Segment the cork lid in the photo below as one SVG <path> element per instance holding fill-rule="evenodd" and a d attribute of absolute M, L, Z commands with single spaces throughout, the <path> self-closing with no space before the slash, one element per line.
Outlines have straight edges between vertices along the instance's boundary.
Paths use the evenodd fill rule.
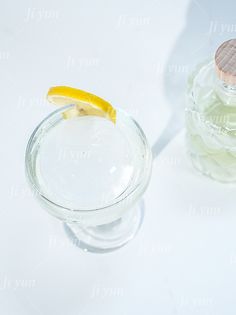
<path fill-rule="evenodd" d="M 226 41 L 220 45 L 215 54 L 215 60 L 216 72 L 218 77 L 225 82 L 230 85 L 236 85 L 236 39 L 232 39 L 227 41 Z"/>

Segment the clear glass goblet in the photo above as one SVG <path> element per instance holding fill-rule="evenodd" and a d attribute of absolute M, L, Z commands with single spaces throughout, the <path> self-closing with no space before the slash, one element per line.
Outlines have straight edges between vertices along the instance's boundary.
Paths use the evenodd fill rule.
<path fill-rule="evenodd" d="M 141 128 L 131 117 L 121 110 L 117 110 L 117 119 L 116 124 L 105 118 L 96 116 L 81 116 L 65 120 L 62 116 L 64 112 L 75 105 L 68 105 L 54 112 L 41 122 L 35 130 L 29 140 L 26 151 L 26 174 L 31 187 L 38 199 L 48 212 L 64 222 L 67 233 L 78 240 L 77 245 L 86 250 L 94 252 L 107 252 L 121 247 L 134 237 L 141 225 L 143 217 L 143 206 L 141 202 L 141 198 L 148 184 L 150 178 L 152 162 L 151 149 Z"/>

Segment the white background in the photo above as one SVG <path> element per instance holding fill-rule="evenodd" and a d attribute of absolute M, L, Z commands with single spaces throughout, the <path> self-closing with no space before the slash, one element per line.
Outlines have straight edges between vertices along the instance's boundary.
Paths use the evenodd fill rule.
<path fill-rule="evenodd" d="M 144 315 L 168 314 L 235 315 L 236 311 L 235 295 L 236 283 L 236 233 L 235 186 L 216 183 L 194 171 L 185 155 L 184 130 L 180 132 L 183 113 L 186 78 L 194 65 L 212 55 L 219 44 L 226 39 L 236 37 L 235 1 L 137 0 L 26 1 L 12 1 L 1 1 L 0 20 L 0 76 L 1 80 L 0 167 L 1 202 L 0 213 L 0 314 L 7 315 Z M 86 253 L 70 243 L 60 222 L 50 216 L 36 203 L 25 182 L 24 169 L 24 152 L 27 141 L 35 126 L 55 108 L 45 102 L 45 96 L 49 87 L 55 85 L 68 85 L 90 91 L 110 101 L 116 107 L 121 107 L 134 116 L 144 129 L 151 145 L 159 138 L 154 150 L 158 155 L 154 163 L 152 179 L 145 196 L 145 220 L 136 238 L 120 250 L 104 255 Z M 174 135 L 173 140 L 161 151 L 168 138 Z"/>

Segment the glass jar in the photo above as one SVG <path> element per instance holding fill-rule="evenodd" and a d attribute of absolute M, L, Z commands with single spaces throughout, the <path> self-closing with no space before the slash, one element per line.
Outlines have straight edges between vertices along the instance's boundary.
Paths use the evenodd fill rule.
<path fill-rule="evenodd" d="M 212 178 L 222 182 L 231 182 L 236 181 L 236 38 L 223 43 L 217 50 L 214 60 L 207 61 L 198 66 L 189 79 L 188 85 L 186 115 L 186 125 L 187 145 L 188 151 L 194 166 L 204 174 Z"/>

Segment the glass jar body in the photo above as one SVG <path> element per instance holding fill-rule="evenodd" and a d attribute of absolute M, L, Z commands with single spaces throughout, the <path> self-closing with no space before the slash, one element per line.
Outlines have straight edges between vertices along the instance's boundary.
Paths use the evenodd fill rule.
<path fill-rule="evenodd" d="M 186 118 L 186 127 L 187 149 L 194 166 L 204 174 L 212 178 L 222 182 L 232 182 L 236 181 L 236 87 L 228 85 L 224 82 L 218 79 L 215 72 L 215 66 L 213 61 L 207 61 L 197 67 L 195 71 L 189 79 L 187 95 Z"/>

